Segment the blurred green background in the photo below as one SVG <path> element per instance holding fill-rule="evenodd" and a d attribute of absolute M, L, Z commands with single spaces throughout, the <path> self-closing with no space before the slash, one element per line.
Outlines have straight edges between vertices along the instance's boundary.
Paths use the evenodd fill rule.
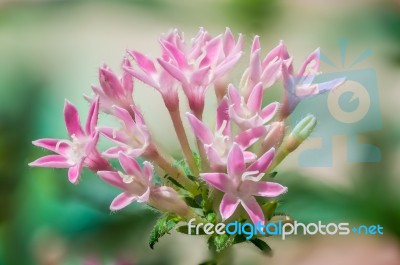
<path fill-rule="evenodd" d="M 376 145 L 381 150 L 382 160 L 378 163 L 351 163 L 346 160 L 346 142 L 340 134 L 334 139 L 333 166 L 326 168 L 303 168 L 297 161 L 299 149 L 279 169 L 278 180 L 289 186 L 289 192 L 283 199 L 279 210 L 300 221 L 313 222 L 320 220 L 326 222 L 345 221 L 357 224 L 382 224 L 385 236 L 310 237 L 296 237 L 283 241 L 278 238 L 266 239 L 276 253 L 272 258 L 262 256 L 257 250 L 246 244 L 234 246 L 235 264 L 273 264 L 278 265 L 309 264 L 400 264 L 400 163 L 400 103 L 400 2 L 396 0 L 359 0 L 337 1 L 309 0 L 206 0 L 202 1 L 164 0 L 75 1 L 15 0 L 0 0 L 0 265 L 39 264 L 197 264 L 206 260 L 207 250 L 205 239 L 198 237 L 192 238 L 176 233 L 163 238 L 153 251 L 148 248 L 147 239 L 157 214 L 140 205 L 134 204 L 115 214 L 109 211 L 109 204 L 118 191 L 106 185 L 90 172 L 85 172 L 78 186 L 71 185 L 67 179 L 65 170 L 30 168 L 26 164 L 47 152 L 31 145 L 32 140 L 45 137 L 62 138 L 66 136 L 62 115 L 64 97 L 74 102 L 82 113 L 86 113 L 88 106 L 81 94 L 91 94 L 90 85 L 97 83 L 97 68 L 105 62 L 117 71 L 125 50 L 132 48 L 154 57 L 158 54 L 158 36 L 172 28 L 178 28 L 185 32 L 186 39 L 192 37 L 201 25 L 214 35 L 222 32 L 228 25 L 234 33 L 244 32 L 247 48 L 255 34 L 260 35 L 264 51 L 273 47 L 282 39 L 286 42 L 297 66 L 306 55 L 318 47 L 332 60 L 340 62 L 339 40 L 344 37 L 349 45 L 348 55 L 353 60 L 368 48 L 374 52 L 360 67 L 373 67 L 377 72 L 382 129 L 361 134 L 362 141 Z M 177 141 L 167 118 L 160 99 L 153 90 L 137 82 L 135 86 L 135 99 L 142 108 L 150 126 L 164 149 L 177 153 Z M 249 59 L 246 53 L 241 66 Z M 213 120 L 210 111 L 206 119 Z M 324 121 L 320 121 L 319 126 L 324 128 Z M 330 71 L 325 65 L 322 70 Z M 233 77 L 235 83 L 240 77 Z"/>

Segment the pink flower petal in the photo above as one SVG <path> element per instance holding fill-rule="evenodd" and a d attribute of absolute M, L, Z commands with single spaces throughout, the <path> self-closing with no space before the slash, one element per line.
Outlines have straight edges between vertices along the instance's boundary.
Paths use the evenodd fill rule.
<path fill-rule="evenodd" d="M 59 155 L 46 155 L 48 156 L 44 156 L 30 163 L 29 162 L 29 166 L 41 167 L 58 168 L 68 168 L 72 166 L 72 165 L 68 160 L 68 159 L 63 156 Z"/>
<path fill-rule="evenodd" d="M 222 132 L 223 135 L 228 136 L 230 135 L 230 124 L 229 109 L 229 105 L 228 100 L 225 96 L 220 102 L 217 108 L 216 127 L 218 132 L 223 124 L 224 124 L 225 127 Z"/>
<path fill-rule="evenodd" d="M 318 72 L 320 64 L 320 49 L 318 48 L 307 57 L 300 69 L 298 75 L 300 77 L 312 75 L 314 75 Z"/>
<path fill-rule="evenodd" d="M 93 102 L 92 102 L 89 110 L 85 128 L 88 135 L 91 135 L 95 130 L 97 124 L 98 116 L 99 100 L 99 96 L 97 96 Z"/>
<path fill-rule="evenodd" d="M 142 172 L 140 167 L 137 161 L 136 160 L 129 157 L 122 152 L 119 152 L 118 156 L 119 160 L 120 163 L 125 172 L 129 175 L 138 177 L 142 177 Z"/>
<path fill-rule="evenodd" d="M 119 152 L 123 152 L 126 151 L 126 148 L 119 146 L 115 147 L 112 147 L 108 149 L 102 153 L 105 157 L 110 158 L 118 158 L 118 154 Z"/>
<path fill-rule="evenodd" d="M 141 203 L 146 202 L 149 200 L 150 194 L 150 187 L 148 187 L 144 193 L 137 198 L 137 201 Z"/>
<path fill-rule="evenodd" d="M 141 53 L 136 51 L 130 50 L 132 51 L 128 51 L 128 52 L 134 59 L 138 65 L 142 70 L 148 74 L 156 74 L 157 72 L 156 68 L 154 64 L 151 59 L 148 58 L 148 57 Z"/>
<path fill-rule="evenodd" d="M 128 130 L 131 131 L 135 130 L 136 126 L 136 124 L 133 119 L 131 115 L 127 110 L 114 105 L 113 107 L 115 114 L 115 116 L 119 118 L 125 125 Z"/>
<path fill-rule="evenodd" d="M 241 97 L 239 93 L 235 87 L 231 84 L 229 84 L 228 89 L 228 94 L 230 99 L 233 104 L 233 107 L 236 112 L 240 112 L 241 108 Z"/>
<path fill-rule="evenodd" d="M 125 71 L 124 70 L 122 77 L 121 82 L 123 86 L 125 95 L 131 96 L 133 92 L 133 80 L 131 75 Z M 125 57 L 123 60 L 122 64 L 122 68 L 127 67 L 127 68 L 131 68 L 131 64 L 128 58 Z"/>
<path fill-rule="evenodd" d="M 264 126 L 260 126 L 258 127 L 252 128 L 242 132 L 236 136 L 234 141 L 244 150 L 246 149 L 255 143 L 260 137 L 264 136 L 267 131 L 267 130 Z"/>
<path fill-rule="evenodd" d="M 253 53 L 260 49 L 261 48 L 260 43 L 259 37 L 257 34 L 253 39 L 251 50 L 252 54 Z"/>
<path fill-rule="evenodd" d="M 83 160 L 77 164 L 76 165 L 69 168 L 68 173 L 68 178 L 71 183 L 76 184 L 79 178 L 80 174 L 82 170 L 83 162 Z"/>
<path fill-rule="evenodd" d="M 236 179 L 236 180 L 240 179 L 244 171 L 245 171 L 245 167 L 243 153 L 240 147 L 235 143 L 234 143 L 228 155 L 227 168 L 228 175 L 232 178 Z"/>
<path fill-rule="evenodd" d="M 147 179 L 149 184 L 151 183 L 153 176 L 154 168 L 152 164 L 150 162 L 146 161 L 143 164 L 143 173 L 144 175 Z"/>
<path fill-rule="evenodd" d="M 125 189 L 126 184 L 123 182 L 121 177 L 117 172 L 113 171 L 98 171 L 97 174 L 99 177 L 108 183 L 112 185 L 121 189 Z"/>
<path fill-rule="evenodd" d="M 237 207 L 240 202 L 239 198 L 233 196 L 229 194 L 225 194 L 222 199 L 219 209 L 221 215 L 223 220 L 224 221 L 230 217 L 232 216 L 232 215 L 235 211 Z"/>
<path fill-rule="evenodd" d="M 268 167 L 269 167 L 273 160 L 275 155 L 275 150 L 276 149 L 272 148 L 270 150 L 265 153 L 256 161 L 248 167 L 247 171 L 257 171 L 260 173 L 261 173 L 265 172 Z"/>
<path fill-rule="evenodd" d="M 210 68 L 211 70 L 210 66 L 206 66 L 204 67 L 194 71 L 190 79 L 191 84 L 193 84 L 197 86 L 205 86 L 209 84 L 210 82 L 209 78 Z"/>
<path fill-rule="evenodd" d="M 186 77 L 182 71 L 174 65 L 173 64 L 171 61 L 169 62 L 166 61 L 161 59 L 157 59 L 157 60 L 162 67 L 172 76 L 184 84 L 188 84 L 188 81 Z"/>
<path fill-rule="evenodd" d="M 254 84 L 259 82 L 261 75 L 262 71 L 260 59 L 260 50 L 255 50 L 251 55 L 251 59 L 249 69 L 249 78 L 253 83 Z"/>
<path fill-rule="evenodd" d="M 244 158 L 245 163 L 249 163 L 253 162 L 257 159 L 257 155 L 253 153 L 248 151 L 245 151 L 243 152 Z"/>
<path fill-rule="evenodd" d="M 58 139 L 57 139 L 43 138 L 45 139 L 40 139 L 32 142 L 33 145 L 44 148 L 57 153 L 65 155 L 66 153 L 70 148 L 69 144 L 68 144 L 62 140 Z"/>
<path fill-rule="evenodd" d="M 80 137 L 84 135 L 84 133 L 81 126 L 78 112 L 75 106 L 67 100 L 65 101 L 64 110 L 64 117 L 66 126 L 68 133 L 70 136 L 75 135 L 76 137 Z"/>
<path fill-rule="evenodd" d="M 253 196 L 250 196 L 245 199 L 242 199 L 241 202 L 242 205 L 246 211 L 249 215 L 251 219 L 254 224 L 258 224 L 259 221 L 262 225 L 263 224 L 265 223 L 265 219 L 264 215 L 260 206 L 256 200 Z"/>
<path fill-rule="evenodd" d="M 287 192 L 287 187 L 285 187 L 277 183 L 272 182 L 268 182 L 261 181 L 257 182 L 252 182 L 253 187 L 252 188 L 251 187 L 252 195 L 256 196 L 271 197 L 276 197 L 286 192 Z"/>
<path fill-rule="evenodd" d="M 202 178 L 209 184 L 213 186 L 219 190 L 226 192 L 230 190 L 230 180 L 228 176 L 224 173 L 201 173 L 200 176 Z"/>
<path fill-rule="evenodd" d="M 205 126 L 203 122 L 198 119 L 192 114 L 188 112 L 187 111 L 186 115 L 196 137 L 204 144 L 211 144 L 213 140 L 213 136 L 210 130 Z"/>
<path fill-rule="evenodd" d="M 170 58 L 173 58 L 176 63 L 181 70 L 186 69 L 188 68 L 186 59 L 185 54 L 181 51 L 174 45 L 171 43 L 167 41 L 161 41 L 161 44 L 170 56 Z"/>
<path fill-rule="evenodd" d="M 226 166 L 226 158 L 221 157 L 221 154 L 211 146 L 208 146 L 204 149 L 206 149 L 206 154 L 211 166 Z"/>
<path fill-rule="evenodd" d="M 124 70 L 135 78 L 136 78 L 146 84 L 154 88 L 158 88 L 159 86 L 155 80 L 151 76 L 147 74 L 129 67 L 123 66 L 123 68 Z"/>
<path fill-rule="evenodd" d="M 118 98 L 124 94 L 124 90 L 118 78 L 109 68 L 101 67 L 99 70 L 99 81 L 103 90 L 108 97 L 113 98 Z"/>
<path fill-rule="evenodd" d="M 213 79 L 211 80 L 215 80 L 222 77 L 223 76 L 235 66 L 239 61 L 242 55 L 242 52 L 238 52 L 238 53 L 228 57 L 215 69 Z"/>
<path fill-rule="evenodd" d="M 137 200 L 137 196 L 133 196 L 126 192 L 122 192 L 124 193 L 119 194 L 112 202 L 110 206 L 110 210 L 115 211 L 119 210 L 127 206 L 132 203 L 132 202 Z"/>
<path fill-rule="evenodd" d="M 247 105 L 249 109 L 252 113 L 257 113 L 260 109 L 262 103 L 263 97 L 263 84 L 260 82 L 253 88 L 249 96 L 247 103 Z"/>
<path fill-rule="evenodd" d="M 280 105 L 281 104 L 277 102 L 273 102 L 269 104 L 264 108 L 263 108 L 260 115 L 264 122 L 265 123 L 269 121 L 275 116 L 279 109 Z"/>

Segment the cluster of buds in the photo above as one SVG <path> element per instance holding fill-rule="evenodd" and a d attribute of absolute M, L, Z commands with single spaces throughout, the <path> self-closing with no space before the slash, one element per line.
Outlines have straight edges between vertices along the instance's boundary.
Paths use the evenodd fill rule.
<path fill-rule="evenodd" d="M 229 218 L 263 224 L 269 221 L 259 197 L 274 198 L 286 192 L 288 188 L 269 180 L 272 171 L 288 154 L 294 150 L 310 135 L 316 124 L 316 118 L 309 114 L 289 133 L 286 120 L 302 99 L 332 90 L 343 83 L 344 78 L 316 84 L 313 80 L 319 71 L 320 53 L 318 49 L 309 55 L 296 73 L 293 68 L 293 60 L 282 41 L 262 58 L 259 36 L 254 37 L 250 51 L 248 67 L 244 71 L 239 85 L 227 82 L 229 75 L 243 56 L 243 38 L 241 34 L 236 38 L 229 29 L 214 38 L 206 30 L 200 29 L 199 33 L 188 43 L 177 29 L 160 37 L 161 52 L 155 61 L 138 51 L 128 50 L 121 67 L 123 74 L 119 78 L 106 64 L 99 69 L 99 86 L 92 86 L 95 96 L 86 98 L 91 104 L 85 128 L 82 128 L 76 108 L 66 100 L 64 111 L 65 123 L 69 136 L 68 140 L 52 139 L 40 139 L 32 143 L 56 153 L 42 157 L 29 164 L 33 166 L 59 168 L 69 168 L 68 175 L 69 181 L 77 184 L 83 167 L 93 171 L 107 183 L 117 187 L 123 191 L 111 202 L 111 211 L 119 210 L 134 202 L 144 203 L 164 213 L 172 213 L 182 222 L 190 219 L 205 220 L 208 213 L 214 213 L 215 222 L 223 222 Z M 159 91 L 169 114 L 182 150 L 182 160 L 166 155 L 158 146 L 133 95 L 135 81 L 139 81 Z M 215 128 L 211 128 L 203 122 L 206 91 L 214 88 L 217 100 Z M 284 89 L 283 101 L 264 104 L 264 93 L 281 79 Z M 101 110 L 122 122 L 120 128 L 98 126 L 98 114 Z M 97 148 L 98 136 L 103 136 L 116 144 L 102 153 Z M 181 116 L 179 92 L 182 88 L 190 111 Z M 118 159 L 121 167 L 117 169 L 111 166 L 109 159 Z M 188 132 L 196 136 L 196 144 L 189 144 Z M 238 210 L 241 205 L 245 211 Z"/>

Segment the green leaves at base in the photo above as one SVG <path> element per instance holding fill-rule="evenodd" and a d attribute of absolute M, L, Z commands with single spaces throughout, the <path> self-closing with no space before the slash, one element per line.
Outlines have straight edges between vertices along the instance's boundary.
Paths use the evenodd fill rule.
<path fill-rule="evenodd" d="M 223 235 L 214 235 L 209 238 L 208 242 L 209 248 L 216 251 L 216 252 L 220 252 L 225 249 L 233 245 L 234 241 L 234 238 L 226 234 L 221 234 Z"/>
<path fill-rule="evenodd" d="M 150 248 L 153 249 L 155 244 L 158 242 L 159 238 L 160 238 L 166 234 L 170 234 L 169 233 L 181 220 L 181 218 L 173 214 L 166 214 L 160 218 L 156 223 L 150 235 L 149 244 Z"/>

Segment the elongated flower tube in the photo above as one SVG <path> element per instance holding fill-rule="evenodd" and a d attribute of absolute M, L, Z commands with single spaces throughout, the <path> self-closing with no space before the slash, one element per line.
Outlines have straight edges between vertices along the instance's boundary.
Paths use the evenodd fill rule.
<path fill-rule="evenodd" d="M 231 84 L 228 89 L 229 98 L 232 103 L 229 108 L 229 113 L 231 118 L 242 130 L 246 130 L 252 128 L 262 126 L 269 122 L 275 115 L 279 109 L 280 104 L 277 102 L 273 102 L 269 104 L 265 107 L 261 108 L 263 96 L 263 88 L 262 83 L 258 83 L 254 88 L 251 93 L 248 99 L 246 100 L 240 95 L 238 90 Z"/>
<path fill-rule="evenodd" d="M 231 149 L 228 156 L 227 173 L 202 173 L 200 175 L 206 182 L 224 193 L 219 209 L 222 219 L 225 220 L 232 216 L 239 204 L 243 206 L 251 219 L 256 224 L 259 222 L 265 224 L 265 218 L 261 207 L 253 196 L 272 197 L 276 197 L 287 191 L 287 188 L 277 183 L 260 181 L 263 176 L 265 171 L 271 163 L 274 156 L 274 148 L 267 152 L 247 168 L 245 162 L 243 153 L 240 147 L 235 143 Z"/>
<path fill-rule="evenodd" d="M 112 171 L 98 171 L 97 174 L 104 180 L 110 184 L 124 190 L 111 202 L 110 209 L 113 211 L 120 210 L 135 201 L 142 203 L 147 203 L 163 211 L 170 211 L 178 214 L 184 217 L 188 212 L 188 208 L 184 201 L 179 196 L 175 190 L 166 186 L 157 187 L 152 183 L 153 173 L 153 167 L 151 163 L 146 160 L 143 164 L 143 168 L 141 168 L 137 161 L 120 152 L 118 156 L 119 161 L 125 173 Z"/>
<path fill-rule="evenodd" d="M 96 95 L 100 98 L 100 109 L 109 114 L 113 114 L 113 110 L 112 106 L 115 105 L 126 110 L 131 111 L 131 105 L 135 105 L 132 97 L 133 89 L 133 82 L 132 78 L 128 73 L 124 72 L 121 78 L 118 78 L 114 72 L 106 65 L 105 65 L 99 69 L 99 79 L 100 87 L 92 85 L 92 89 Z M 123 59 L 122 66 L 123 68 L 127 68 L 131 66 L 130 61 L 126 58 Z M 94 99 L 86 96 L 86 100 L 92 101 Z"/>
<path fill-rule="evenodd" d="M 318 73 L 320 62 L 320 50 L 317 49 L 307 57 L 297 74 L 294 74 L 293 68 L 291 64 L 288 67 L 286 64 L 282 64 L 282 74 L 285 93 L 279 118 L 284 119 L 289 116 L 300 102 L 300 101 L 312 96 L 328 92 L 336 88 L 345 82 L 345 78 L 339 78 L 321 83 L 313 83 L 314 80 Z"/>
<path fill-rule="evenodd" d="M 59 139 L 52 139 L 46 138 L 33 141 L 34 146 L 42 147 L 58 154 L 44 156 L 30 163 L 29 166 L 57 168 L 69 168 L 68 173 L 68 178 L 71 183 L 75 184 L 78 182 L 82 167 L 87 167 L 94 171 L 111 168 L 108 163 L 104 158 L 102 158 L 96 147 L 99 136 L 95 129 L 97 124 L 98 114 L 99 100 L 97 97 L 91 105 L 86 122 L 85 130 L 83 130 L 80 123 L 78 111 L 74 105 L 68 101 L 65 102 L 64 113 L 65 122 L 69 137 L 67 140 Z"/>
<path fill-rule="evenodd" d="M 266 130 L 264 126 L 255 127 L 245 131 L 235 136 L 231 136 L 230 124 L 230 120 L 227 109 L 228 109 L 228 102 L 227 98 L 224 98 L 217 109 L 216 129 L 214 134 L 205 124 L 190 113 L 186 114 L 194 133 L 204 146 L 211 168 L 218 169 L 226 166 L 228 153 L 234 143 L 237 143 L 244 153 L 244 158 L 246 162 L 251 162 L 256 159 L 256 155 L 251 152 L 245 150 L 257 141 L 261 137 L 265 134 Z"/>

